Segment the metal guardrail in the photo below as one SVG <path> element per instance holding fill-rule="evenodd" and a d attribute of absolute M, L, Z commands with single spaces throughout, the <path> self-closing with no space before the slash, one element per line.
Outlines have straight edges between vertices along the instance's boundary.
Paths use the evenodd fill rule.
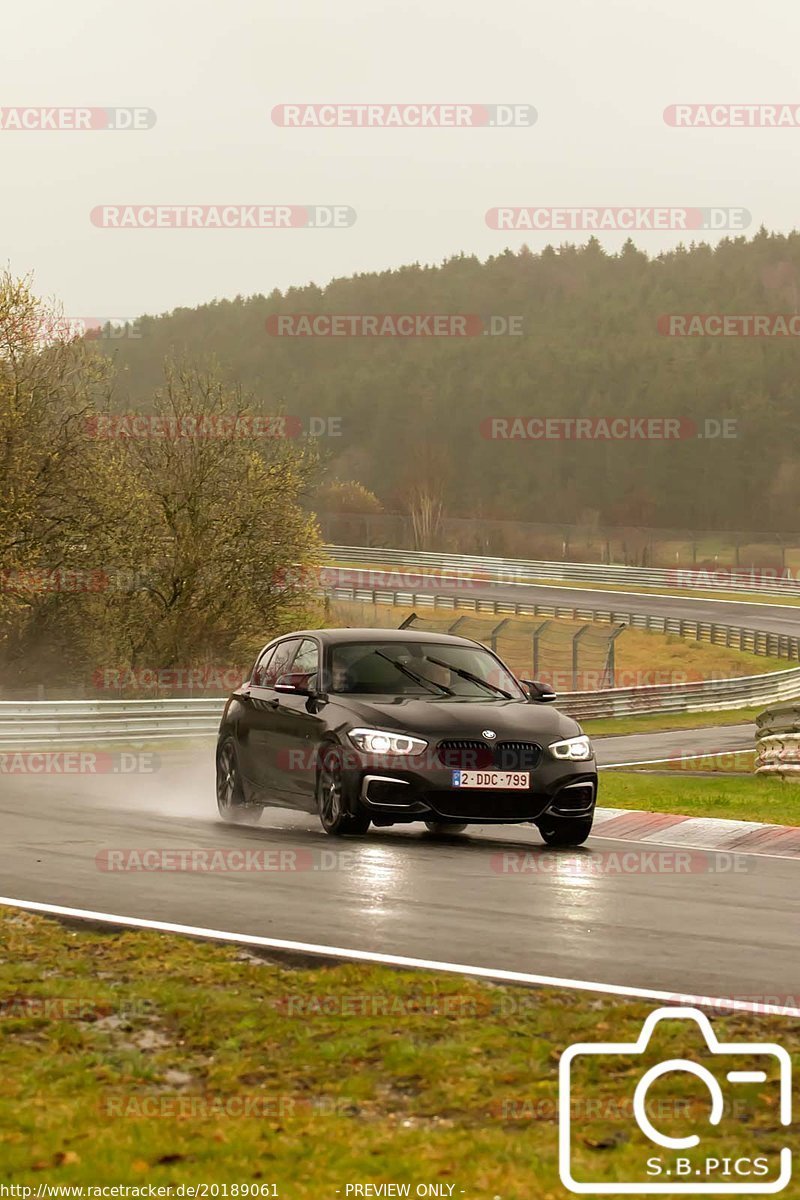
<path fill-rule="evenodd" d="M 197 700 L 122 701 L 0 702 L 0 753 L 41 746 L 107 742 L 163 740 L 216 735 L 225 699 L 220 697 Z M 700 712 L 768 704 L 800 693 L 800 667 L 790 670 L 742 678 L 640 688 L 625 688 L 559 693 L 556 707 L 579 720 L 660 712 Z M 800 772 L 800 735 L 798 731 L 798 768 Z M 794 707 L 798 722 L 800 732 L 800 708 Z"/>
<path fill-rule="evenodd" d="M 778 777 L 793 781 L 800 781 L 800 704 L 796 702 L 769 707 L 757 717 L 755 774 Z"/>
<path fill-rule="evenodd" d="M 224 704 L 225 698 L 107 701 L 0 701 L 0 752 L 53 744 L 79 745 L 86 742 L 175 739 L 216 733 Z"/>
<path fill-rule="evenodd" d="M 773 578 L 764 571 L 728 570 L 712 571 L 684 568 L 643 568 L 618 565 L 511 559 L 370 547 L 327 545 L 325 550 L 335 562 L 394 567 L 408 567 L 420 571 L 452 571 L 464 575 L 489 576 L 494 582 L 518 582 L 528 579 L 583 582 L 626 587 L 634 586 L 675 590 L 695 590 L 760 594 L 789 598 L 800 597 L 800 581 L 777 576 Z"/>
<path fill-rule="evenodd" d="M 732 679 L 647 687 L 609 689 L 590 692 L 559 692 L 557 707 L 579 720 L 656 713 L 701 712 L 754 707 L 797 696 L 800 692 L 800 669 L 795 669 Z"/>

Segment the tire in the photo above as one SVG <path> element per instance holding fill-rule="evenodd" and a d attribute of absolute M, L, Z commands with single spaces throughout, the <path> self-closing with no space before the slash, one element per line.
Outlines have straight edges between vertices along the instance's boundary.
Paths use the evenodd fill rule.
<path fill-rule="evenodd" d="M 572 847 L 582 845 L 590 834 L 594 817 L 582 818 L 562 818 L 545 816 L 537 826 L 544 841 L 548 846 L 557 847 Z"/>
<path fill-rule="evenodd" d="M 426 827 L 430 833 L 439 836 L 447 836 L 462 833 L 467 827 L 467 823 L 450 823 L 445 821 L 425 820 Z"/>
<path fill-rule="evenodd" d="M 218 746 L 216 760 L 216 795 L 219 815 L 224 822 L 231 824 L 253 824 L 259 822 L 264 808 L 246 804 L 237 760 L 234 740 L 229 735 Z"/>
<path fill-rule="evenodd" d="M 317 808 L 323 830 L 331 836 L 358 835 L 366 833 L 371 822 L 368 814 L 362 810 L 358 810 L 355 815 L 347 811 L 347 798 L 341 752 L 335 747 L 329 747 L 323 751 L 317 778 Z"/>

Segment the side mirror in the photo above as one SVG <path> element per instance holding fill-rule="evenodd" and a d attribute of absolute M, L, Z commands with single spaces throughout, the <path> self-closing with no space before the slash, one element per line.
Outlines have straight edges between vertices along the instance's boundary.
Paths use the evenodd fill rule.
<path fill-rule="evenodd" d="M 541 682 L 526 679 L 522 679 L 521 682 L 528 691 L 529 701 L 541 703 L 548 702 L 554 702 L 557 698 L 557 694 L 550 686 Z"/>
<path fill-rule="evenodd" d="M 281 675 L 273 686 L 276 691 L 284 693 L 308 696 L 316 696 L 318 692 L 310 685 L 314 675 L 301 672 L 294 672 Z"/>

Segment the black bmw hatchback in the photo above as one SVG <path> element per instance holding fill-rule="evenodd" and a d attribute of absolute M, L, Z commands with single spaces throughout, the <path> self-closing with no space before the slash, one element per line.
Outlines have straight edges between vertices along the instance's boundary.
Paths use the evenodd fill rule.
<path fill-rule="evenodd" d="M 547 705 L 556 695 L 543 685 L 517 679 L 495 654 L 481 644 L 455 636 L 418 630 L 344 629 L 302 631 L 273 641 L 260 653 L 249 679 L 234 692 L 225 706 L 217 744 L 217 804 L 222 819 L 237 823 L 257 820 L 266 805 L 316 813 L 328 834 L 363 834 L 370 827 L 423 821 L 432 833 L 456 833 L 471 824 L 534 822 L 547 844 L 571 846 L 582 844 L 591 830 L 597 791 L 597 770 L 591 743 L 574 720 Z"/>

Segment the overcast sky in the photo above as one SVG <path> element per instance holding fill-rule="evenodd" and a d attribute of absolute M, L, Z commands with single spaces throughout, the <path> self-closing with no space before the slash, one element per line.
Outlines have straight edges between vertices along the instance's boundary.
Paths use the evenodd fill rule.
<path fill-rule="evenodd" d="M 509 246 L 587 239 L 588 233 L 508 232 L 487 227 L 486 211 L 496 206 L 736 206 L 750 211 L 752 225 L 788 232 L 798 221 L 798 164 L 800 160 L 800 6 L 796 0 L 772 0 L 760 9 L 740 0 L 369 0 L 135 0 L 30 0 L 3 5 L 0 21 L 1 106 L 131 106 L 155 110 L 156 126 L 143 131 L 0 131 L 2 234 L 1 256 L 17 274 L 33 270 L 39 293 L 60 298 L 68 315 L 121 317 L 302 284 L 419 261 L 432 263 L 463 250 L 483 257 Z M 285 128 L 272 122 L 273 106 L 295 102 L 527 104 L 537 109 L 536 124 L 510 128 Z M 358 214 L 353 226 L 336 229 L 110 229 L 92 225 L 91 210 L 106 205 L 350 205 Z M 799 113 L 797 128 L 675 128 L 663 120 L 667 105 L 681 103 L 791 104 Z M 682 240 L 678 232 L 642 231 L 636 244 L 657 252 Z M 624 232 L 599 235 L 610 250 L 621 245 Z"/>

